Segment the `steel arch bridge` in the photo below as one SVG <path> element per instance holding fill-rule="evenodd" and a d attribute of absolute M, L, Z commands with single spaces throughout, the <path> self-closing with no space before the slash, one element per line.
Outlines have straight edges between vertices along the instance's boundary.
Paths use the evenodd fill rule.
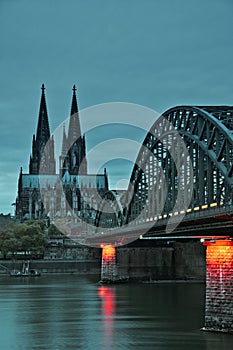
<path fill-rule="evenodd" d="M 116 191 L 109 190 L 104 194 L 103 199 L 97 212 L 96 211 L 95 225 L 96 227 L 100 226 L 103 228 L 109 228 L 120 227 L 123 223 L 123 209 L 121 201 L 119 196 Z"/>
<path fill-rule="evenodd" d="M 232 209 L 233 205 L 232 195 L 233 191 L 233 106 L 178 106 L 168 110 L 156 120 L 144 140 L 132 171 L 129 187 L 124 196 L 120 198 L 121 204 L 114 205 L 115 211 L 114 215 L 116 226 L 142 221 L 163 219 L 178 214 L 186 215 L 202 210 L 206 212 L 214 207 Z M 103 225 L 100 213 L 95 220 L 98 227 Z M 114 196 L 109 200 L 117 201 Z"/>

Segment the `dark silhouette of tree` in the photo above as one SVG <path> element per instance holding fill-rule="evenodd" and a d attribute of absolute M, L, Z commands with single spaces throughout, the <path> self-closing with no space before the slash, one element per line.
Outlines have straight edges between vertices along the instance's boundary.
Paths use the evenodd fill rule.
<path fill-rule="evenodd" d="M 39 221 L 31 220 L 24 223 L 17 224 L 17 223 L 7 225 L 0 229 L 0 249 L 2 254 L 5 259 L 10 252 L 13 257 L 18 253 L 22 253 L 26 256 L 34 257 L 43 256 L 45 248 L 47 244 L 47 238 L 44 232 L 45 226 L 45 221 Z"/>

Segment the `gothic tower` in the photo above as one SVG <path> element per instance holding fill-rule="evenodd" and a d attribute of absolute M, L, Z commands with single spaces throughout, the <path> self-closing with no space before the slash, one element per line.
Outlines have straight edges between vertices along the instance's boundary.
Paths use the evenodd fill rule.
<path fill-rule="evenodd" d="M 29 174 L 48 174 L 52 175 L 55 174 L 55 169 L 54 146 L 54 142 L 53 137 L 50 137 L 50 131 L 47 111 L 45 95 L 45 89 L 44 84 L 41 85 L 42 92 L 40 104 L 39 115 L 37 129 L 37 133 L 33 135 L 32 146 L 32 152 L 30 157 L 29 170 Z"/>
<path fill-rule="evenodd" d="M 36 134 L 33 136 L 32 149 L 29 166 L 29 174 L 23 173 L 21 167 L 18 183 L 18 196 L 16 200 L 16 215 L 20 220 L 31 219 L 39 219 L 49 216 L 50 218 L 59 217 L 70 216 L 70 208 L 79 217 L 85 218 L 90 222 L 94 222 L 96 213 L 98 200 L 95 198 L 96 192 L 103 194 L 108 190 L 108 184 L 106 170 L 103 175 L 99 174 L 87 174 L 86 148 L 85 139 L 81 132 L 78 107 L 76 93 L 76 87 L 73 85 L 73 91 L 70 115 L 67 132 L 64 125 L 63 132 L 63 137 L 61 154 L 59 159 L 60 179 L 56 171 L 55 164 L 54 139 L 50 136 L 50 132 L 45 95 L 45 88 L 43 83 L 39 112 L 39 115 Z M 81 187 L 85 189 L 91 199 L 92 206 L 85 202 L 80 191 Z"/>
<path fill-rule="evenodd" d="M 73 88 L 73 92 L 71 108 L 69 124 L 68 131 L 68 137 L 66 134 L 65 127 L 63 130 L 63 134 L 62 149 L 60 159 L 60 175 L 62 178 L 64 174 L 67 170 L 70 175 L 87 175 L 86 145 L 85 136 L 82 136 L 81 131 L 76 93 L 76 88 L 74 84 Z"/>

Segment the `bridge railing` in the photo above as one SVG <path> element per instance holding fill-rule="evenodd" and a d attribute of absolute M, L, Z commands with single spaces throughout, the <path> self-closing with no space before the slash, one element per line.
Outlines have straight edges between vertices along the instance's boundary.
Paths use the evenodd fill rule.
<path fill-rule="evenodd" d="M 222 204 L 218 207 L 217 203 L 211 203 L 213 204 L 196 207 L 191 209 L 187 209 L 186 211 L 182 210 L 179 212 L 170 213 L 156 216 L 148 218 L 141 218 L 137 219 L 137 218 L 127 224 L 127 225 L 112 227 L 107 231 L 122 231 L 123 227 L 125 226 L 129 227 L 133 227 L 137 226 L 138 228 L 149 225 L 156 226 L 161 226 L 166 225 L 170 217 L 174 217 L 177 216 L 177 219 L 181 215 L 183 216 L 182 221 L 189 221 L 194 220 L 200 218 L 204 218 L 202 219 L 218 216 L 228 216 L 233 215 L 233 205 L 226 205 Z"/>
<path fill-rule="evenodd" d="M 224 205 L 218 206 L 216 205 L 210 206 L 204 205 L 206 206 L 195 207 L 192 209 L 187 209 L 186 211 L 182 211 L 163 215 L 153 218 L 157 225 L 162 225 L 166 224 L 169 218 L 169 217 L 174 216 L 185 215 L 182 220 L 183 221 L 187 221 L 194 220 L 200 218 L 208 218 L 217 216 L 221 215 L 230 216 L 233 212 L 233 206 L 229 205 Z M 150 217 L 150 221 L 152 221 L 151 219 Z"/>

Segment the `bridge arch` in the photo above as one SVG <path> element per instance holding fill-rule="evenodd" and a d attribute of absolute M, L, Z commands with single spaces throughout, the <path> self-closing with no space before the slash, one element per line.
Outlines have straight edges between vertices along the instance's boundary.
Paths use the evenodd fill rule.
<path fill-rule="evenodd" d="M 144 218 L 151 219 L 157 215 L 167 216 L 174 210 L 181 212 L 193 209 L 198 210 L 213 205 L 232 205 L 233 171 L 233 107 L 223 106 L 178 106 L 167 110 L 153 125 L 144 140 L 133 169 L 130 180 L 131 190 L 127 190 L 127 195 L 132 197 L 125 216 L 127 224 L 134 219 L 143 211 Z M 162 212 L 160 205 L 164 201 Z M 127 199 L 123 201 L 128 203 Z"/>
<path fill-rule="evenodd" d="M 121 203 L 120 196 L 116 191 L 110 190 L 104 194 L 104 195 L 101 203 L 96 214 L 95 222 L 95 226 L 99 229 L 100 227 L 105 228 L 112 228 L 119 227 L 122 225 L 123 221 L 123 208 Z"/>

